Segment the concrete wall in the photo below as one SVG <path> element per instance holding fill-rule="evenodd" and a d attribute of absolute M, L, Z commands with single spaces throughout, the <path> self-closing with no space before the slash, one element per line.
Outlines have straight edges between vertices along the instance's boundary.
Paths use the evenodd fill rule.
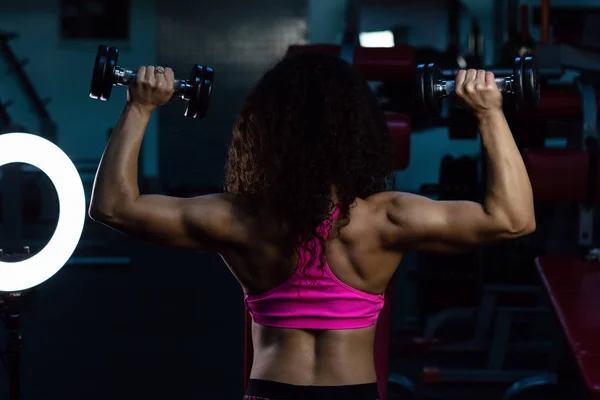
<path fill-rule="evenodd" d="M 132 0 L 130 41 L 126 43 L 99 43 L 95 41 L 62 42 L 59 35 L 59 0 L 1 0 L 0 5 L 0 30 L 18 33 L 18 38 L 10 43 L 18 58 L 28 58 L 29 62 L 25 69 L 40 96 L 53 98 L 48 107 L 49 113 L 58 126 L 58 144 L 72 159 L 100 157 L 106 143 L 108 129 L 114 125 L 124 104 L 126 92 L 124 88 L 115 89 L 109 102 L 104 103 L 90 99 L 88 95 L 93 64 L 98 44 L 116 45 L 121 48 L 119 64 L 133 69 L 146 64 L 154 64 L 156 59 L 156 37 L 154 0 Z M 11 100 L 15 104 L 8 109 L 17 124 L 25 125 L 30 133 L 39 133 L 40 128 L 36 117 L 3 58 L 0 56 L 0 100 Z M 155 117 L 148 128 L 144 146 L 144 170 L 147 176 L 156 176 L 158 172 L 157 143 L 157 125 Z"/>

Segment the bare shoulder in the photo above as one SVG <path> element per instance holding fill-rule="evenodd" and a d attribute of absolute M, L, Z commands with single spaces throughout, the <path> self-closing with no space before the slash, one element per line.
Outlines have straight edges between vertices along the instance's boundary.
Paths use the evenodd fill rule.
<path fill-rule="evenodd" d="M 283 226 L 277 218 L 267 209 L 241 196 L 227 193 L 220 193 L 222 194 L 212 195 L 213 200 L 220 203 L 219 209 L 220 217 L 216 219 L 216 224 L 221 229 L 228 231 L 228 235 L 233 239 L 233 243 L 236 243 L 248 249 L 253 249 L 257 248 L 264 252 L 266 249 L 277 245 L 285 234 Z"/>
<path fill-rule="evenodd" d="M 382 216 L 380 228 L 389 246 L 407 251 L 458 252 L 469 250 L 476 246 L 500 240 L 517 237 L 532 232 L 529 224 L 521 228 L 514 228 L 501 219 L 490 215 L 481 204 L 470 201 L 438 201 L 415 194 L 400 192 L 387 192 L 374 195 L 370 200 Z"/>
<path fill-rule="evenodd" d="M 385 242 L 393 243 L 397 243 L 403 239 L 406 235 L 408 230 L 411 230 L 409 220 L 409 216 L 415 216 L 419 211 L 421 205 L 430 199 L 421 196 L 406 192 L 380 192 L 368 197 L 366 201 L 372 220 Z"/>
<path fill-rule="evenodd" d="M 228 193 L 217 193 L 194 198 L 188 203 L 189 207 L 190 221 L 196 226 L 205 228 L 207 224 L 212 227 L 217 235 L 221 235 L 229 237 L 229 241 L 234 244 L 236 243 L 241 244 L 248 242 L 253 235 L 252 233 L 260 223 L 259 211 L 252 207 L 243 197 Z"/>
<path fill-rule="evenodd" d="M 372 212 L 386 217 L 386 223 L 388 218 L 393 220 L 401 215 L 406 209 L 433 201 L 428 198 L 408 192 L 381 192 L 370 196 L 365 200 Z"/>
<path fill-rule="evenodd" d="M 382 192 L 376 193 L 368 197 L 366 200 L 371 206 L 379 208 L 380 207 L 388 208 L 391 205 L 396 204 L 400 201 L 411 201 L 427 199 L 427 198 L 412 193 L 404 192 L 390 191 L 388 192 Z"/>

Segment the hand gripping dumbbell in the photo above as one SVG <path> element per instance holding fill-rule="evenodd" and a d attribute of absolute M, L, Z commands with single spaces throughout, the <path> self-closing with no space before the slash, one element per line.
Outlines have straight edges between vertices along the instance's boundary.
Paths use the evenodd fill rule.
<path fill-rule="evenodd" d="M 113 85 L 127 85 L 134 81 L 136 76 L 136 72 L 121 67 L 117 65 L 119 49 L 115 47 L 110 47 L 99 45 L 94 65 L 93 72 L 89 94 L 91 98 L 105 101 L 109 99 L 111 94 Z M 195 65 L 191 69 L 189 80 L 176 80 L 174 86 L 175 96 L 182 98 L 187 101 L 187 106 L 184 115 L 191 118 L 203 118 L 206 114 L 210 101 L 214 79 L 214 72 L 212 68 Z"/>
<path fill-rule="evenodd" d="M 539 103 L 540 94 L 537 65 L 534 58 L 529 56 L 516 58 L 513 65 L 512 75 L 495 77 L 495 82 L 501 92 L 505 95 L 512 95 L 517 109 L 528 108 L 536 108 Z M 444 80 L 440 69 L 434 64 L 418 64 L 416 76 L 417 99 L 420 103 L 420 107 L 426 116 L 436 117 L 440 115 L 441 111 L 442 99 L 455 93 L 455 80 Z"/>

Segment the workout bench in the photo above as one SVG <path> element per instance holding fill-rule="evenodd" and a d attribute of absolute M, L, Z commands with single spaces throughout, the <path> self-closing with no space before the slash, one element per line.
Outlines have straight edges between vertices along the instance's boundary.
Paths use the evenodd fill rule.
<path fill-rule="evenodd" d="M 544 255 L 536 259 L 537 269 L 573 358 L 585 385 L 587 399 L 600 399 L 600 320 L 598 312 L 600 308 L 600 266 L 597 250 L 592 249 L 595 207 L 599 197 L 598 132 L 597 128 L 598 106 L 595 87 L 578 80 L 580 100 L 568 102 L 574 104 L 572 108 L 578 108 L 583 116 L 582 150 L 568 149 L 552 149 L 532 150 L 524 152 L 524 160 L 527 167 L 536 201 L 578 203 L 579 207 L 578 245 L 589 252 L 586 258 L 564 255 Z M 563 386 L 562 371 L 559 367 L 558 376 L 539 382 L 540 385 L 558 385 L 559 390 L 568 389 L 568 397 L 574 397 L 572 391 L 578 388 Z M 518 381 L 505 396 L 505 400 L 514 399 L 523 383 Z"/>

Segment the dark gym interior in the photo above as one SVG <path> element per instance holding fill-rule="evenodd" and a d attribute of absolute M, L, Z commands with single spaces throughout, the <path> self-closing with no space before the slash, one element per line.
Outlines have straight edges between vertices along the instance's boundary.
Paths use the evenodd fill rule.
<path fill-rule="evenodd" d="M 391 321 L 384 348 L 389 368 L 387 391 L 381 400 L 416 399 L 497 400 L 556 399 L 600 399 L 600 269 L 595 219 L 598 171 L 597 88 L 600 83 L 600 1 L 589 0 L 201 0 L 0 0 L 0 134 L 21 132 L 39 135 L 60 147 L 76 165 L 88 201 L 96 169 L 107 140 L 126 98 L 126 88 L 115 86 L 108 101 L 89 98 L 91 72 L 100 45 L 119 49 L 118 64 L 133 70 L 144 64 L 173 67 L 177 78 L 188 79 L 191 64 L 210 66 L 216 73 L 205 118 L 185 118 L 185 101 L 178 99 L 161 108 L 150 122 L 140 158 L 141 191 L 187 197 L 222 191 L 224 164 L 235 116 L 247 94 L 264 72 L 293 48 L 327 44 L 365 74 L 387 114 L 396 152 L 396 189 L 446 200 L 481 200 L 486 180 L 481 144 L 473 118 L 447 102 L 427 101 L 427 83 L 448 82 L 459 68 L 495 70 L 499 85 L 506 85 L 505 112 L 528 168 L 536 202 L 536 233 L 458 256 L 410 254 L 404 259 L 388 291 Z M 0 356 L 0 400 L 101 399 L 239 399 L 243 396 L 245 314 L 242 290 L 217 254 L 175 251 L 136 240 L 86 219 L 80 242 L 66 265 L 48 280 L 23 293 L 0 292 Z M 34 166 L 14 163 L 0 166 L 0 256 L 23 252 L 35 255 L 51 240 L 58 218 L 58 197 L 48 177 Z M 368 68 L 375 59 L 390 61 L 380 68 Z M 14 365 L 18 365 L 18 395 L 14 388 Z"/>

